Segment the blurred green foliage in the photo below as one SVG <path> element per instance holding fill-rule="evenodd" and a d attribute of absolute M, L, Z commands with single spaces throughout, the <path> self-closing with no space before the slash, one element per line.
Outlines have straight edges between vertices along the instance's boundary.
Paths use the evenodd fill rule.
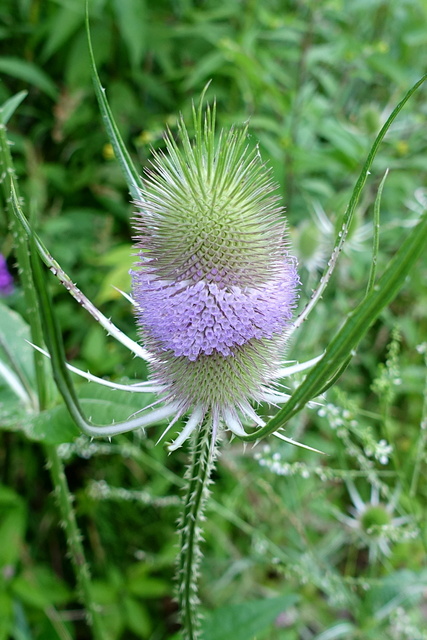
<path fill-rule="evenodd" d="M 291 423 L 289 433 L 328 453 L 324 458 L 277 444 L 244 451 L 240 445 L 224 446 L 206 526 L 205 559 L 202 568 L 202 597 L 207 609 L 221 609 L 205 622 L 206 640 L 231 637 L 229 629 L 239 624 L 240 637 L 274 640 L 325 639 L 426 640 L 426 440 L 419 428 L 425 408 L 425 360 L 417 346 L 427 341 L 427 265 L 424 259 L 399 297 L 369 334 L 350 369 L 327 398 L 324 413 L 312 409 Z M 391 109 L 425 70 L 427 55 L 427 2 L 423 0 L 262 0 L 91 0 L 91 30 L 98 68 L 122 135 L 142 173 L 149 164 L 151 147 L 162 148 L 165 128 L 175 129 L 177 114 L 187 115 L 209 80 L 208 100 L 216 99 L 220 126 L 250 122 L 249 145 L 259 145 L 261 155 L 271 166 L 287 210 L 293 245 L 300 259 L 302 305 L 307 300 L 327 259 L 351 189 L 372 141 Z M 29 94 L 9 124 L 22 190 L 46 245 L 82 290 L 131 337 L 136 335 L 130 306 L 112 286 L 128 291 L 132 255 L 130 222 L 133 208 L 101 123 L 91 82 L 85 32 L 83 0 L 2 0 L 0 7 L 0 104 L 23 88 Z M 94 589 L 103 604 L 112 638 L 170 639 L 177 630 L 172 582 L 177 504 L 161 500 L 178 497 L 186 458 L 184 450 L 168 457 L 152 429 L 148 435 L 115 438 L 112 444 L 90 444 L 84 440 L 60 445 L 94 575 Z M 37 419 L 28 415 L 5 386 L 0 386 L 1 447 L 0 452 L 0 639 L 84 639 L 89 637 L 77 596 L 40 447 L 23 436 L 21 429 L 35 440 L 51 432 L 37 432 Z M 343 317 L 360 298 L 371 258 L 373 200 L 386 168 L 390 168 L 382 199 L 379 272 L 427 202 L 427 104 L 424 90 L 415 95 L 383 143 L 357 213 L 350 237 L 326 296 L 292 346 L 289 356 L 302 361 L 320 353 Z M 144 379 L 146 368 L 113 342 L 57 284 L 51 282 L 70 360 L 98 375 Z M 349 486 L 356 484 L 361 502 L 368 508 L 376 485 L 394 523 L 389 529 L 364 531 Z M 82 385 L 79 393 L 94 410 L 112 412 L 117 419 L 140 408 L 137 397 L 111 399 L 91 385 Z M 0 251 L 11 260 L 12 240 L 0 215 Z M 19 284 L 6 302 L 25 319 L 26 312 Z M 14 346 L 28 372 L 30 347 Z M 393 452 L 381 463 L 379 441 L 392 443 Z M 64 412 L 64 442 L 75 432 Z M 54 434 L 60 408 L 54 408 L 49 423 Z M 381 552 L 381 538 L 389 544 L 390 556 Z M 232 608 L 247 600 L 246 609 Z"/>

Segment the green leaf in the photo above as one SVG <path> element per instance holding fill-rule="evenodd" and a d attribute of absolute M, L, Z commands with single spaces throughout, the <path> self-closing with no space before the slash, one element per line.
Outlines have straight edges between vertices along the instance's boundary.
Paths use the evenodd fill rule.
<path fill-rule="evenodd" d="M 140 562 L 131 566 L 127 574 L 127 588 L 132 595 L 142 598 L 158 598 L 167 595 L 170 591 L 170 586 L 165 580 L 158 578 L 149 576 L 150 567 L 145 563 Z"/>
<path fill-rule="evenodd" d="M 4 591 L 0 591 L 0 610 L 2 614 L 0 618 L 0 640 L 7 640 L 11 637 L 13 620 L 13 602 L 10 594 Z"/>
<path fill-rule="evenodd" d="M 48 30 L 48 36 L 45 43 L 42 56 L 44 62 L 59 50 L 71 37 L 77 30 L 84 21 L 84 13 L 81 0 L 67 0 L 67 2 L 55 12 L 50 22 Z"/>
<path fill-rule="evenodd" d="M 12 158 L 6 133 L 6 128 L 3 124 L 0 128 L 0 162 L 3 166 L 3 179 L 1 185 L 5 202 L 9 203 L 12 192 L 14 197 L 14 204 L 6 209 L 9 219 L 11 235 L 15 243 L 15 249 L 29 322 L 31 327 L 31 337 L 34 344 L 42 345 L 43 335 L 37 297 L 33 282 L 27 236 L 15 216 L 15 205 L 20 197 Z M 37 385 L 38 405 L 42 407 L 48 406 L 48 394 L 46 370 L 41 354 L 34 352 L 34 360 Z"/>
<path fill-rule="evenodd" d="M 380 281 L 349 316 L 343 326 L 329 344 L 324 355 L 295 391 L 284 407 L 262 428 L 245 437 L 239 437 L 245 441 L 253 441 L 270 434 L 283 427 L 290 418 L 304 408 L 307 403 L 330 385 L 346 367 L 354 349 L 383 310 L 397 295 L 411 269 L 422 253 L 427 243 L 427 212 L 425 212 L 417 226 L 412 230 L 387 268 Z M 427 78 L 427 74 L 414 84 L 390 115 L 374 141 L 352 193 L 344 218 L 341 230 L 338 234 L 330 261 L 320 281 L 320 285 L 293 326 L 293 331 L 305 320 L 324 290 L 331 275 L 351 224 L 356 207 L 370 171 L 371 167 L 380 145 L 390 127 L 408 101 Z M 378 198 L 376 207 L 380 207 Z"/>
<path fill-rule="evenodd" d="M 81 433 L 70 416 L 67 410 L 64 406 L 59 406 L 44 411 L 34 416 L 27 421 L 24 426 L 26 434 L 30 439 L 54 445 L 65 443 L 73 442 Z"/>
<path fill-rule="evenodd" d="M 86 26 L 89 51 L 92 69 L 92 76 L 96 94 L 104 125 L 111 144 L 127 183 L 130 194 L 135 199 L 141 199 L 140 191 L 142 187 L 142 182 L 140 177 L 134 166 L 129 154 L 126 148 L 114 119 L 108 102 L 105 93 L 105 89 L 102 87 L 95 63 L 91 40 L 89 24 L 88 3 L 86 1 Z"/>
<path fill-rule="evenodd" d="M 28 412 L 36 408 L 38 404 L 36 393 L 36 380 L 34 364 L 34 349 L 26 342 L 31 339 L 30 329 L 23 319 L 17 313 L 0 303 L 0 387 L 7 387 L 14 392 L 13 401 L 5 389 L 1 392 L 0 413 L 5 420 L 2 426 L 7 426 L 8 422 L 21 419 L 25 415 L 24 406 Z M 49 376 L 46 362 L 46 372 L 45 379 L 48 380 Z"/>
<path fill-rule="evenodd" d="M 4 56 L 0 58 L 0 73 L 3 73 L 19 79 L 36 87 L 45 93 L 54 100 L 56 100 L 58 93 L 57 87 L 47 74 L 35 64 L 21 59 L 22 58 L 8 57 Z"/>
<path fill-rule="evenodd" d="M 287 595 L 279 597 L 252 601 L 219 608 L 213 612 L 205 615 L 202 626 L 204 640 L 255 640 L 261 634 L 266 633 L 279 614 L 283 613 L 299 599 L 296 595 Z"/>
<path fill-rule="evenodd" d="M 132 414 L 141 410 L 153 402 L 155 395 L 128 392 L 115 390 L 92 383 L 88 383 L 80 386 L 77 390 L 77 398 L 82 411 L 89 417 L 91 422 L 98 423 L 107 423 L 124 421 Z M 26 424 L 26 432 L 28 437 L 35 440 L 42 441 L 47 444 L 58 444 L 72 442 L 82 433 L 76 426 L 65 406 L 58 406 L 31 417 Z"/>
<path fill-rule="evenodd" d="M 20 496 L 14 494 L 15 498 L 11 504 L 10 500 L 12 492 L 6 488 L 0 487 L 0 510 L 1 514 L 0 529 L 0 568 L 4 568 L 8 565 L 15 565 L 20 556 L 26 525 L 26 516 L 25 505 Z"/>
<path fill-rule="evenodd" d="M 404 604 L 412 604 L 421 600 L 427 588 L 427 570 L 423 569 L 418 572 L 402 569 L 385 576 L 375 586 L 374 584 L 366 597 L 366 604 L 379 620 L 387 618 L 391 612 Z"/>
<path fill-rule="evenodd" d="M 94 428 L 90 421 L 87 421 L 78 401 L 76 391 L 72 382 L 70 374 L 66 364 L 65 352 L 60 328 L 51 297 L 47 285 L 40 258 L 38 254 L 36 243 L 30 228 L 31 260 L 34 282 L 39 301 L 39 306 L 43 322 L 43 329 L 45 340 L 50 356 L 54 379 L 68 409 L 70 415 L 83 432 L 93 433 Z M 15 213 L 19 212 L 19 205 L 12 187 L 12 202 Z M 35 427 L 35 433 L 42 437 L 46 437 L 44 431 L 40 431 L 40 422 Z M 111 428 L 115 432 L 119 431 L 123 432 L 122 425 L 112 424 Z M 132 431 L 134 422 L 127 428 Z"/>
<path fill-rule="evenodd" d="M 12 566 L 17 562 L 19 558 L 23 535 L 25 527 L 25 517 L 22 511 L 15 510 L 6 514 L 2 514 L 2 522 L 0 528 L 0 568 L 4 568 Z"/>
<path fill-rule="evenodd" d="M 64 604 L 69 600 L 70 596 L 69 590 L 64 583 L 60 580 L 44 566 L 35 566 L 26 574 L 21 574 L 14 579 L 12 585 L 12 590 L 15 595 L 25 603 L 35 608 L 43 610 L 54 605 Z"/>
<path fill-rule="evenodd" d="M 14 431 L 25 430 L 25 426 L 31 418 L 24 406 L 23 403 L 17 401 L 17 395 L 5 384 L 0 376 L 0 429 L 5 430 Z"/>
<path fill-rule="evenodd" d="M 0 109 L 0 122 L 5 125 L 9 120 L 15 111 L 28 94 L 28 91 L 21 91 L 6 101 Z"/>
<path fill-rule="evenodd" d="M 367 294 L 371 292 L 374 286 L 376 275 L 379 246 L 380 217 L 381 198 L 384 186 L 388 173 L 388 168 L 381 181 L 378 189 L 374 207 L 374 225 L 373 244 L 372 261 L 367 288 Z"/>
<path fill-rule="evenodd" d="M 151 630 L 151 620 L 147 610 L 141 603 L 134 599 L 129 597 L 125 597 L 122 602 L 122 606 L 124 610 L 126 618 L 126 622 L 129 629 L 140 637 L 149 637 Z"/>
<path fill-rule="evenodd" d="M 136 417 L 122 422 L 114 422 L 105 426 L 94 425 L 91 421 L 87 420 L 77 399 L 77 395 L 66 363 L 64 347 L 60 328 L 42 267 L 40 255 L 44 256 L 44 249 L 22 213 L 13 181 L 11 185 L 11 201 L 14 214 L 28 234 L 31 248 L 30 256 L 33 280 L 37 297 L 37 302 L 42 322 L 42 328 L 46 345 L 50 355 L 53 374 L 57 387 L 62 396 L 70 414 L 75 422 L 83 432 L 91 436 L 100 437 L 110 436 L 134 430 L 163 418 L 171 413 L 171 408 L 160 408 L 149 414 Z M 85 299 L 85 304 L 90 305 L 92 304 Z M 54 270 L 58 271 L 59 267 L 53 266 Z M 50 266 L 55 264 L 49 259 Z M 42 407 L 47 405 L 41 404 Z"/>
<path fill-rule="evenodd" d="M 272 433 L 283 426 L 291 416 L 303 409 L 307 402 L 318 395 L 328 382 L 344 364 L 370 327 L 383 310 L 394 298 L 402 287 L 409 272 L 423 252 L 427 244 L 427 211 L 422 217 L 418 225 L 414 227 L 388 266 L 378 283 L 349 316 L 344 324 L 329 344 L 322 358 L 315 366 L 295 391 L 284 407 L 268 422 L 266 426 L 241 439 L 247 441 L 251 441 Z"/>
<path fill-rule="evenodd" d="M 378 134 L 371 147 L 354 188 L 344 215 L 341 229 L 337 235 L 331 257 L 316 289 L 307 305 L 294 324 L 292 330 L 293 331 L 303 323 L 320 298 L 328 283 L 336 263 L 352 224 L 357 205 L 371 169 L 374 160 L 381 144 L 386 134 L 395 120 L 406 104 L 427 79 L 427 74 L 424 74 L 410 89 L 393 110 Z"/>
<path fill-rule="evenodd" d="M 121 390 L 116 390 L 93 383 L 85 383 L 78 388 L 78 397 L 83 405 L 89 408 L 92 407 L 91 414 L 94 420 L 103 419 L 109 416 L 108 421 L 125 419 L 132 413 L 139 411 L 152 404 L 156 397 L 153 393 L 134 393 Z M 129 384 L 129 379 L 124 382 Z M 134 383 L 139 382 L 134 379 Z M 99 405 L 99 410 L 96 406 Z"/>
<path fill-rule="evenodd" d="M 35 389 L 34 350 L 28 343 L 31 339 L 30 328 L 20 315 L 5 305 L 0 302 L 0 360 L 11 364 L 28 390 Z"/>
<path fill-rule="evenodd" d="M 130 286 L 130 281 L 129 270 L 133 267 L 135 260 L 133 253 L 133 249 L 132 245 L 124 245 L 115 248 L 103 255 L 97 262 L 98 264 L 112 267 L 104 278 L 98 294 L 94 302 L 99 305 L 111 300 L 115 300 L 121 297 L 120 293 L 117 289 L 128 293 Z"/>
<path fill-rule="evenodd" d="M 315 640 L 336 640 L 339 638 L 345 638 L 354 637 L 353 634 L 358 630 L 353 623 L 346 621 L 343 622 L 339 622 L 336 624 L 334 624 L 323 632 L 318 635 L 316 635 Z"/>
<path fill-rule="evenodd" d="M 114 0 L 113 6 L 117 17 L 117 21 L 121 36 L 126 44 L 132 66 L 136 67 L 140 64 L 146 48 L 146 37 L 147 25 L 146 4 L 144 0 L 139 0 L 139 3 L 134 0 Z"/>

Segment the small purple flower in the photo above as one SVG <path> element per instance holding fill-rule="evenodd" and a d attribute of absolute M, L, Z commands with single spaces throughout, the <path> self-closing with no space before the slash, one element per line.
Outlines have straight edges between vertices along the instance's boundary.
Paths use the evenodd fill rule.
<path fill-rule="evenodd" d="M 250 404 L 251 400 L 258 402 L 280 395 L 274 388 L 296 299 L 299 282 L 295 259 L 289 255 L 283 208 L 277 206 L 276 187 L 257 150 L 248 150 L 246 130 L 223 132 L 216 139 L 214 116 L 208 108 L 203 126 L 200 110 L 195 116 L 195 139 L 191 141 L 183 122 L 179 127 L 182 150 L 169 133 L 166 139 L 167 154 L 154 152 L 153 168 L 147 175 L 134 222 L 139 259 L 137 268 L 132 275 L 140 334 L 152 356 L 153 377 L 162 390 L 163 400 L 177 408 L 175 420 L 186 412 L 192 412 L 186 426 L 171 448 L 178 447 L 195 427 L 205 419 L 211 420 L 214 438 L 221 423 L 238 435 L 244 434 L 243 423 L 246 419 L 262 424 Z"/>
<path fill-rule="evenodd" d="M 8 269 L 7 265 L 6 260 L 2 254 L 0 254 L 0 296 L 5 296 L 10 295 L 13 291 L 13 279 Z"/>

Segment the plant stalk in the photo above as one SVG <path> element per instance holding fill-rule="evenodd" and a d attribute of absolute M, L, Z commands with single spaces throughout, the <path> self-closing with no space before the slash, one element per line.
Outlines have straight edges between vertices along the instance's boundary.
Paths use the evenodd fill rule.
<path fill-rule="evenodd" d="M 182 635 L 184 640 L 197 640 L 201 638 L 200 631 L 200 616 L 198 610 L 198 583 L 201 554 L 200 543 L 202 539 L 202 529 L 201 525 L 204 519 L 204 511 L 209 493 L 209 487 L 216 457 L 216 450 L 212 447 L 210 422 L 206 422 L 195 434 L 193 438 L 190 462 L 185 476 L 186 482 L 182 513 L 180 519 L 180 548 L 177 565 L 178 598 L 182 627 Z"/>
<path fill-rule="evenodd" d="M 69 489 L 62 461 L 55 446 L 48 444 L 45 448 L 50 473 L 62 519 L 62 524 L 64 528 L 69 552 L 77 582 L 78 596 L 86 611 L 88 624 L 92 629 L 95 640 L 108 640 L 108 634 L 102 620 L 102 615 L 101 607 L 95 602 L 91 588 L 90 569 L 85 557 L 81 534 L 78 527 L 73 506 L 73 497 Z"/>

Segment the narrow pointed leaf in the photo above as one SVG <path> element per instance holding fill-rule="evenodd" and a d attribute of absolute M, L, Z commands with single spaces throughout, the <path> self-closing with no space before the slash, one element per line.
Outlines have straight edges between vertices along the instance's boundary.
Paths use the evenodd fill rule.
<path fill-rule="evenodd" d="M 5 74 L 23 81 L 36 87 L 48 95 L 52 100 L 56 100 L 58 94 L 58 90 L 55 84 L 46 72 L 42 70 L 39 66 L 31 62 L 22 59 L 18 57 L 6 56 L 0 56 L 0 73 Z"/>
<path fill-rule="evenodd" d="M 14 214 L 14 206 L 10 209 L 9 204 L 12 192 L 17 203 L 19 200 L 19 193 L 16 175 L 7 137 L 6 125 L 0 124 L 0 163 L 3 173 L 1 184 L 4 200 L 6 204 L 5 208 L 11 233 L 15 244 L 15 252 L 19 269 L 31 331 L 31 339 L 38 344 L 42 344 L 42 330 L 37 297 L 34 287 L 29 254 L 27 234 L 19 223 Z M 38 403 L 42 409 L 48 404 L 48 378 L 42 356 L 37 353 L 33 353 L 36 374 Z M 7 111 L 11 112 L 11 106 Z"/>
<path fill-rule="evenodd" d="M 126 421 L 102 426 L 95 425 L 85 417 L 79 401 L 66 364 L 61 332 L 57 320 L 47 285 L 41 262 L 33 236 L 31 234 L 30 241 L 31 250 L 30 254 L 34 277 L 34 282 L 38 297 L 43 324 L 44 337 L 47 348 L 50 354 L 53 374 L 57 387 L 74 422 L 85 433 L 93 437 L 99 437 L 112 436 L 139 428 L 156 422 L 170 415 L 171 410 L 166 409 L 155 410 L 150 413 L 143 413 L 141 417 L 135 417 Z"/>
<path fill-rule="evenodd" d="M 0 124 L 6 125 L 9 120 L 15 111 L 28 94 L 28 91 L 22 91 L 7 100 L 0 109 Z"/>
<path fill-rule="evenodd" d="M 86 23 L 87 37 L 92 71 L 92 75 L 95 91 L 102 117 L 105 128 L 116 157 L 126 180 L 130 194 L 133 199 L 141 199 L 140 190 L 142 186 L 142 182 L 140 177 L 134 166 L 129 154 L 125 146 L 113 116 L 98 74 L 95 62 L 90 33 L 88 7 L 88 3 L 86 3 Z"/>
<path fill-rule="evenodd" d="M 0 303 L 0 360 L 13 371 L 19 380 L 28 397 L 36 407 L 36 380 L 35 375 L 33 351 L 27 342 L 30 338 L 30 329 L 19 314 Z"/>
<path fill-rule="evenodd" d="M 45 264 L 67 290 L 82 307 L 91 314 L 94 319 L 112 336 L 126 347 L 135 355 L 145 360 L 151 359 L 148 352 L 136 342 L 132 340 L 118 329 L 111 320 L 105 317 L 83 293 L 78 288 L 64 271 L 57 261 L 52 257 L 36 232 L 32 229 L 21 208 L 15 191 L 15 187 L 12 185 L 11 201 L 12 205 L 12 209 L 16 219 L 20 224 L 28 237 L 31 237 L 34 243 L 34 247 Z"/>
<path fill-rule="evenodd" d="M 292 330 L 293 333 L 306 319 L 322 295 L 334 270 L 339 255 L 342 250 L 345 241 L 354 215 L 355 210 L 369 174 L 374 160 L 381 143 L 392 124 L 413 94 L 416 92 L 427 79 L 427 74 L 424 74 L 411 88 L 394 109 L 379 132 L 369 152 L 366 160 L 352 193 L 349 203 L 345 212 L 342 225 L 335 242 L 331 257 L 325 270 L 320 279 L 319 285 L 313 294 L 310 300 L 294 324 Z"/>
<path fill-rule="evenodd" d="M 317 396 L 325 386 L 325 380 L 330 380 L 343 365 L 385 307 L 393 300 L 403 285 L 408 274 L 427 246 L 427 212 L 425 211 L 418 225 L 414 227 L 388 266 L 378 283 L 368 295 L 348 317 L 345 323 L 330 343 L 325 352 L 324 356 L 295 391 L 287 403 L 264 427 L 241 439 L 248 441 L 253 441 L 272 433 L 283 426 L 291 417 L 304 408 L 308 401 Z"/>
<path fill-rule="evenodd" d="M 102 388 L 95 384 L 82 384 L 77 391 L 78 401 L 82 411 L 85 415 L 90 416 L 93 423 L 101 424 L 111 422 L 112 418 L 116 421 L 124 421 L 129 415 L 141 410 L 152 402 L 155 397 L 146 395 L 143 399 L 133 394 L 118 391 L 113 393 L 108 389 Z M 26 433 L 29 438 L 49 444 L 58 444 L 72 442 L 81 434 L 65 405 L 60 405 L 33 416 L 26 421 L 25 428 Z"/>
<path fill-rule="evenodd" d="M 371 292 L 374 286 L 376 277 L 378 253 L 379 251 L 379 242 L 380 220 L 380 211 L 381 199 L 384 186 L 389 170 L 387 169 L 382 180 L 381 181 L 377 193 L 374 206 L 374 223 L 373 246 L 372 262 L 367 287 L 367 295 Z"/>

